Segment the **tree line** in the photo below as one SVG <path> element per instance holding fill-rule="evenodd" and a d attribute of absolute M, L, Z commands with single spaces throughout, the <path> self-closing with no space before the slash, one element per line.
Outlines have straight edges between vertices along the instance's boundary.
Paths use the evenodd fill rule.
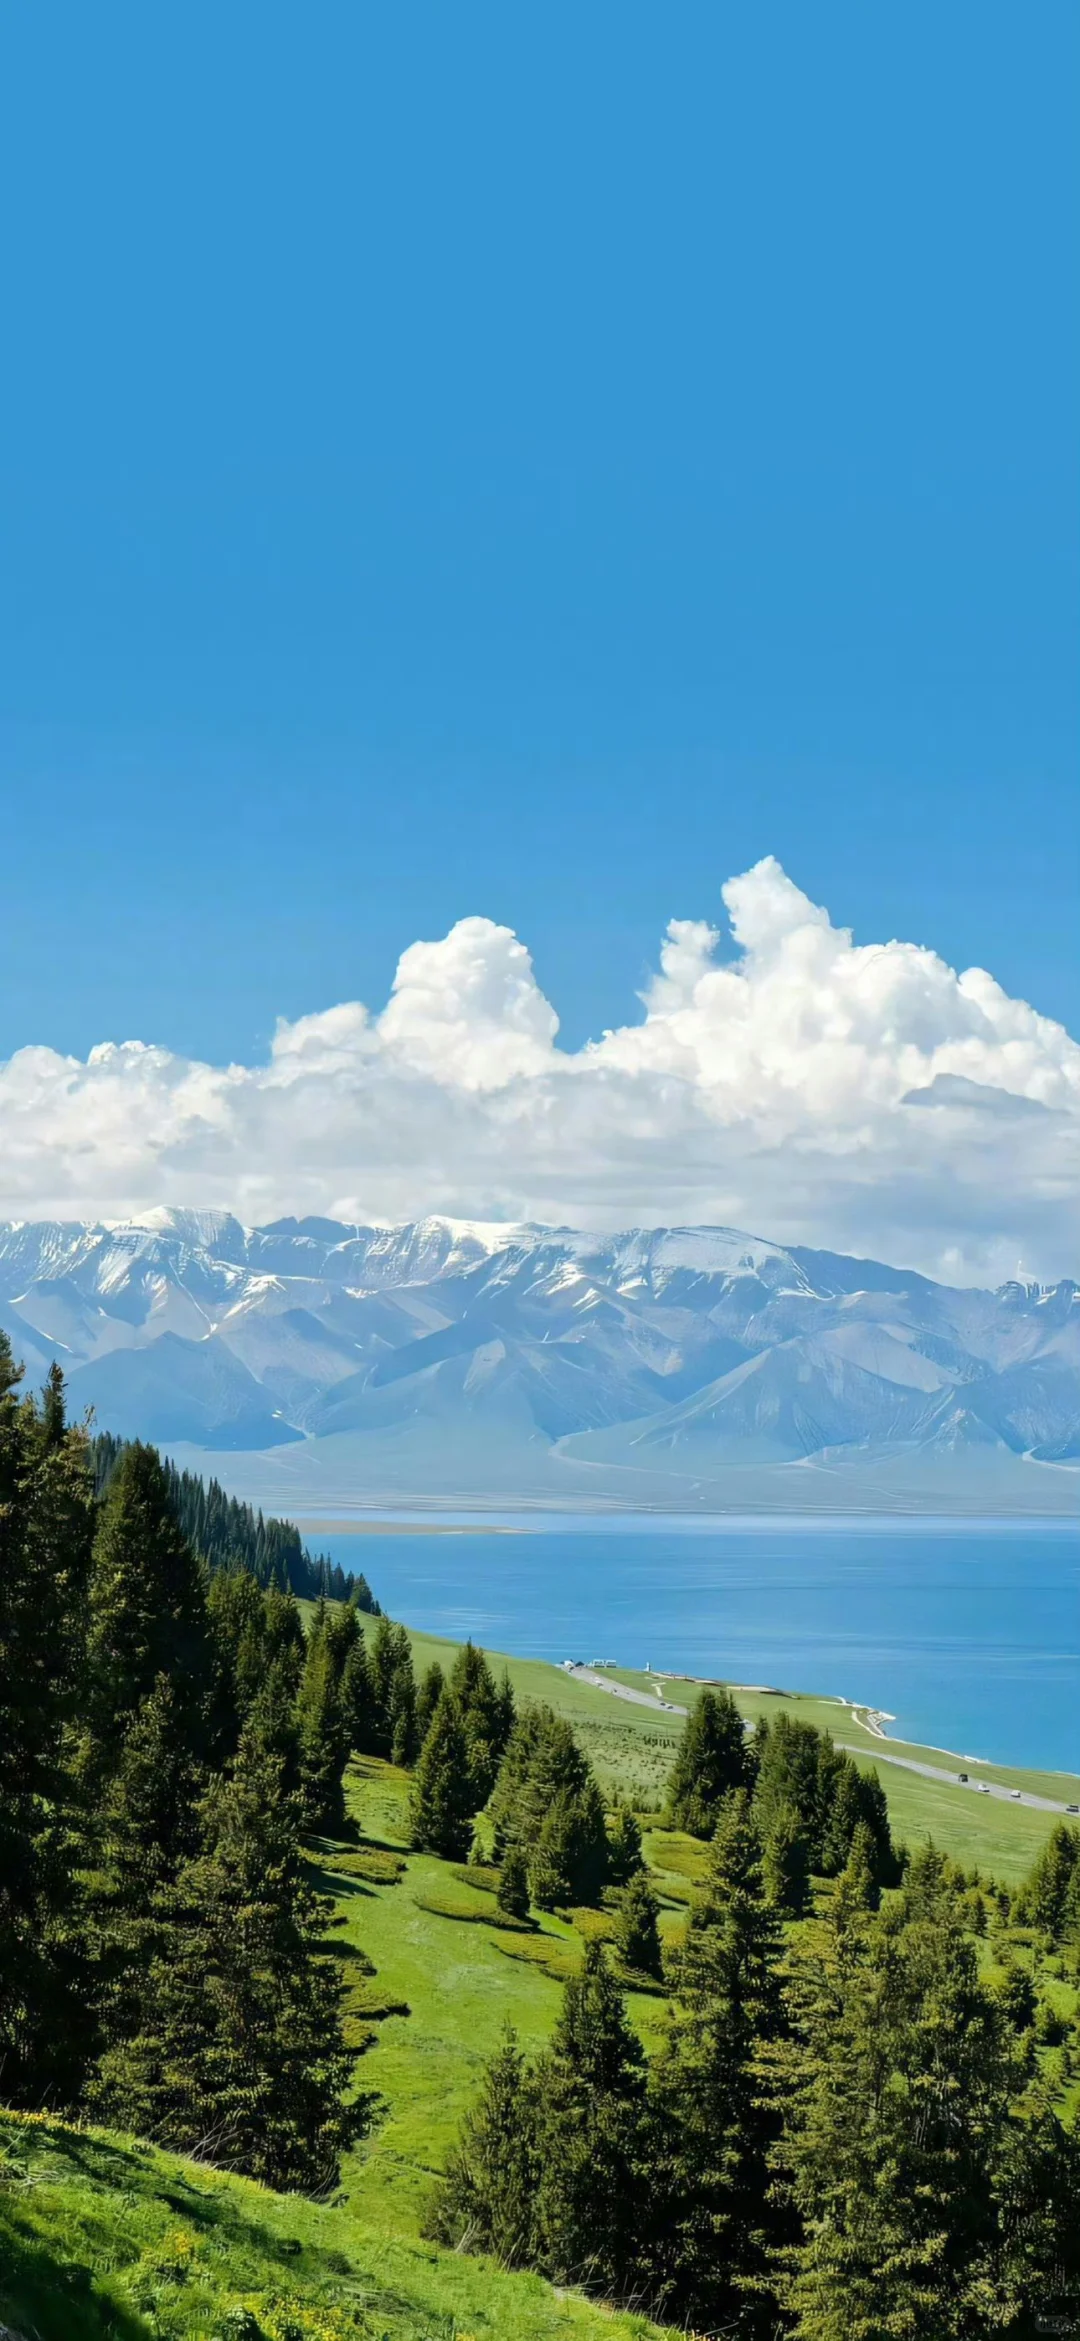
<path fill-rule="evenodd" d="M 348 1572 L 324 1555 L 312 1556 L 293 1523 L 263 1513 L 226 1494 L 215 1478 L 207 1481 L 168 1462 L 164 1464 L 172 1506 L 182 1533 L 205 1560 L 211 1571 L 242 1569 L 265 1588 L 275 1587 L 306 1599 L 350 1600 L 361 1610 L 377 1616 L 380 1609 L 362 1572 Z M 127 1442 L 110 1433 L 99 1433 L 92 1442 L 96 1492 L 103 1495 Z"/>
<path fill-rule="evenodd" d="M 660 2050 L 647 2061 L 602 1944 L 588 1945 L 581 1974 L 568 1981 L 550 2047 L 530 2059 L 507 2033 L 430 2205 L 427 2230 L 439 2241 L 531 2268 L 698 2332 L 755 2341 L 883 2341 L 924 2334 L 938 2341 L 1072 2332 L 1080 2313 L 1080 2154 L 1075 2133 L 1060 2121 L 1023 1994 L 981 1982 L 970 1884 L 931 1846 L 904 1864 L 900 1885 L 880 1893 L 864 1824 L 859 1824 L 841 1873 L 817 1891 L 813 1912 L 791 1928 L 770 1889 L 760 1814 L 746 1785 L 722 1794 L 704 1882 L 669 1968 L 672 1998 Z M 1066 1856 L 1071 1880 L 1080 1864 L 1080 1838 Z M 1039 1866 L 1034 1891 L 1047 1887 L 1054 1861 Z"/>
<path fill-rule="evenodd" d="M 68 2108 L 222 2161 L 277 2185 L 321 2189 L 335 2180 L 341 2150 L 365 2122 L 364 2100 L 346 2101 L 354 2061 L 343 2045 L 341 1969 L 325 1939 L 326 1907 L 311 1888 L 303 1836 L 338 1813 L 349 1740 L 341 1703 L 361 1633 L 356 1606 L 320 1612 L 308 1638 L 293 1593 L 232 1566 L 212 1574 L 177 1520 L 176 1482 L 153 1447 L 125 1443 L 96 1493 L 96 1460 L 84 1429 L 66 1423 L 62 1376 L 54 1368 L 40 1400 L 21 1396 L 9 1346 L 0 1335 L 0 2088 L 15 2106 Z"/>
<path fill-rule="evenodd" d="M 664 1823 L 708 1843 L 707 1873 L 675 1950 L 663 1954 L 635 1815 L 609 1814 L 569 1726 L 545 1710 L 527 1710 L 513 1730 L 483 1819 L 502 1870 L 499 1901 L 520 1911 L 586 1900 L 615 1902 L 617 1973 L 603 1944 L 590 1941 L 546 2051 L 528 2058 L 510 2032 L 493 2061 L 428 2211 L 432 2236 L 648 2311 L 685 2329 L 755 2341 L 877 2341 L 925 2333 L 940 2341 L 1072 2330 L 1080 2311 L 1080 2149 L 1059 2108 L 1070 2070 L 1063 2023 L 1013 1956 L 1006 1921 L 1051 1951 L 1080 1952 L 1080 1831 L 1059 1826 L 1015 1898 L 927 1848 L 913 1858 L 893 1845 L 881 1786 L 818 1731 L 783 1713 L 749 1734 L 729 1693 L 707 1691 L 688 1719 L 670 1777 Z M 635 1972 L 665 1979 L 671 1995 L 659 2051 L 647 2060 L 623 2000 Z M 990 1933 L 996 1980 L 982 1976 L 979 1939 Z"/>
<path fill-rule="evenodd" d="M 355 1752 L 409 1768 L 411 1843 L 444 1858 L 492 1863 L 506 1915 L 590 1905 L 609 1913 L 615 1956 L 591 1939 L 546 2051 L 529 2057 L 509 2035 L 491 2065 L 429 2211 L 434 2236 L 643 2308 L 695 2333 L 809 2341 L 952 2341 L 1070 2329 L 1080 2316 L 1080 2160 L 1059 2108 L 1069 2060 L 1061 2022 L 1011 1948 L 1017 1927 L 1065 1973 L 1080 1958 L 1080 1832 L 1057 1828 L 1016 1897 L 928 1850 L 911 1859 L 893 1845 L 881 1786 L 817 1732 L 782 1713 L 749 1734 L 727 1692 L 704 1694 L 677 1747 L 663 1820 L 700 1841 L 705 1873 L 679 1940 L 663 1942 L 637 1814 L 606 1797 L 570 1725 L 543 1705 L 517 1711 L 511 1687 L 470 1643 L 417 1680 L 405 1629 L 357 1604 L 318 1600 L 307 1633 L 293 1592 L 231 1561 L 214 1569 L 179 1521 L 174 1477 L 152 1447 L 124 1444 L 103 1476 L 84 1430 L 66 1423 L 62 1377 L 54 1369 L 40 1398 L 22 1397 L 8 1347 L 0 1339 L 0 2089 L 16 2105 L 65 2107 L 229 2164 L 275 2185 L 323 2191 L 369 2118 L 344 2041 L 340 1975 L 304 1849 L 344 1827 L 344 1769 Z M 658 2050 L 647 2059 L 624 2002 L 628 1982 L 666 1993 Z"/>

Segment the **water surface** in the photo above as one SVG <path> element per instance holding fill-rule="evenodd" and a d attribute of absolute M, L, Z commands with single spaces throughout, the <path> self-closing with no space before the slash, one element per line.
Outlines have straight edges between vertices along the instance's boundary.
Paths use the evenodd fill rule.
<path fill-rule="evenodd" d="M 855 1698 L 893 1713 L 891 1734 L 1005 1762 L 1080 1771 L 1080 1534 L 1073 1524 L 895 1523 L 828 1525 L 630 1521 L 540 1522 L 531 1515 L 524 1533 L 307 1535 L 310 1546 L 365 1572 L 386 1608 L 415 1627 L 524 1656 L 612 1660 Z"/>

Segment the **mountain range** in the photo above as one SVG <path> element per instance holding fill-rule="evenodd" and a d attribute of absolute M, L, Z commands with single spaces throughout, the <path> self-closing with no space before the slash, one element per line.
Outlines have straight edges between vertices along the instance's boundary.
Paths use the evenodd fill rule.
<path fill-rule="evenodd" d="M 250 1229 L 226 1213 L 162 1209 L 127 1224 L 0 1223 L 0 1322 L 32 1381 L 59 1360 L 76 1410 L 92 1407 L 99 1427 L 147 1437 L 253 1500 L 307 1511 L 382 1503 L 668 1509 L 1074 1511 L 1080 1494 L 1080 1290 L 1069 1278 L 1047 1288 L 1014 1281 L 994 1290 L 941 1285 L 915 1272 L 712 1227 L 638 1229 L 614 1234 L 431 1218 L 392 1228 L 305 1218 Z"/>

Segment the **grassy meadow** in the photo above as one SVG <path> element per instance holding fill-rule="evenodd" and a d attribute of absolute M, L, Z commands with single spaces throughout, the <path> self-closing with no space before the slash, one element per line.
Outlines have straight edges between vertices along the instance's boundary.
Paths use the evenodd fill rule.
<path fill-rule="evenodd" d="M 772 1691 L 731 1686 L 740 1711 L 751 1721 L 783 1709 L 829 1734 L 869 1766 L 876 1764 L 889 1805 L 894 1837 L 913 1845 L 930 1837 L 955 1859 L 1014 1885 L 1025 1875 L 1059 1815 L 979 1796 L 971 1786 L 929 1780 L 881 1759 L 890 1754 L 941 1767 L 968 1770 L 972 1781 L 985 1780 L 1065 1802 L 1080 1798 L 1080 1778 L 951 1758 L 943 1750 L 890 1739 L 883 1744 L 859 1718 L 867 1712 L 809 1692 Z M 571 1721 L 606 1788 L 619 1790 L 640 1808 L 658 1810 L 683 1719 L 658 1707 L 656 1713 L 581 1683 L 547 1662 L 490 1655 L 497 1670 L 505 1663 L 518 1698 L 544 1700 Z M 457 1645 L 409 1630 L 418 1674 L 436 1659 L 447 1668 Z M 700 1694 L 698 1686 L 665 1677 L 664 1696 L 688 1708 Z M 628 1670 L 610 1669 L 610 1679 L 651 1695 L 652 1677 Z"/>
<path fill-rule="evenodd" d="M 321 2205 L 295 2195 L 284 2195 L 123 2137 L 31 2116 L 0 2113 L 0 2320 L 34 2341 L 287 2341 L 648 2341 L 658 2330 L 649 2323 L 555 2291 L 537 2276 L 504 2273 L 488 2263 L 438 2249 L 367 2222 L 350 2201 Z"/>
<path fill-rule="evenodd" d="M 646 2321 L 428 2243 L 422 2236 L 425 2203 L 482 2073 L 508 2021 L 529 2050 L 547 2040 L 559 2007 L 561 1982 L 580 1962 L 588 1937 L 614 1930 L 607 1909 L 507 1920 L 496 1910 L 493 1873 L 408 1851 L 409 1774 L 368 1756 L 348 1765 L 346 1836 L 313 1844 L 316 1880 L 333 1904 L 325 1948 L 341 1965 L 358 2090 L 374 2101 L 372 2129 L 344 2160 L 339 2191 L 330 2204 L 284 2195 L 122 2137 L 31 2116 L 0 2115 L 0 2322 L 38 2341 L 358 2341 L 644 2341 L 659 2330 Z M 544 1699 L 574 1725 L 607 1794 L 623 1793 L 645 1818 L 645 1849 L 666 1941 L 677 1935 L 707 1854 L 699 1842 L 661 1827 L 659 1809 L 683 1718 L 620 1701 L 537 1660 L 506 1660 L 518 1700 Z M 929 1835 L 956 1858 L 1011 1883 L 1026 1871 L 1055 1818 L 878 1764 L 896 1836 L 912 1844 Z M 883 1753 L 854 1711 L 811 1695 L 735 1690 L 749 1720 L 785 1707 L 873 1762 Z M 646 2046 L 655 2046 L 665 2016 L 663 1991 L 630 1988 L 627 2006 Z M 985 1766 L 987 1776 L 1066 1798 L 1071 1782 Z M 456 1645 L 417 1633 L 410 1635 L 418 1674 L 436 1658 L 448 1669 Z M 1050 1985 L 1069 2021 L 1077 1996 L 1064 1977 Z M 888 1751 L 941 1763 L 941 1753 L 890 1742 Z M 687 1706 L 698 1695 L 694 1685 L 666 1683 L 665 1694 Z M 1003 1954 L 1022 1963 L 1030 1956 L 1020 1936 Z M 1001 1956 L 1001 1945 L 985 1944 L 985 1962 Z M 647 1676 L 617 1678 L 647 1690 Z"/>

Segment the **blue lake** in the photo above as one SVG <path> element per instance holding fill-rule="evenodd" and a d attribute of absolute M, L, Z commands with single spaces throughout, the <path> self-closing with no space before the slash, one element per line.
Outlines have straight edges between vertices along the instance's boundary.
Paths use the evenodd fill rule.
<path fill-rule="evenodd" d="M 308 1527 L 308 1545 L 367 1575 L 384 1608 L 417 1628 L 524 1656 L 611 1660 L 847 1696 L 894 1714 L 891 1734 L 1005 1762 L 1080 1771 L 1080 1531 L 1072 1524 L 837 1523 L 830 1525 L 632 1521 L 538 1522 L 534 1514 L 518 1533 L 323 1535 Z"/>

